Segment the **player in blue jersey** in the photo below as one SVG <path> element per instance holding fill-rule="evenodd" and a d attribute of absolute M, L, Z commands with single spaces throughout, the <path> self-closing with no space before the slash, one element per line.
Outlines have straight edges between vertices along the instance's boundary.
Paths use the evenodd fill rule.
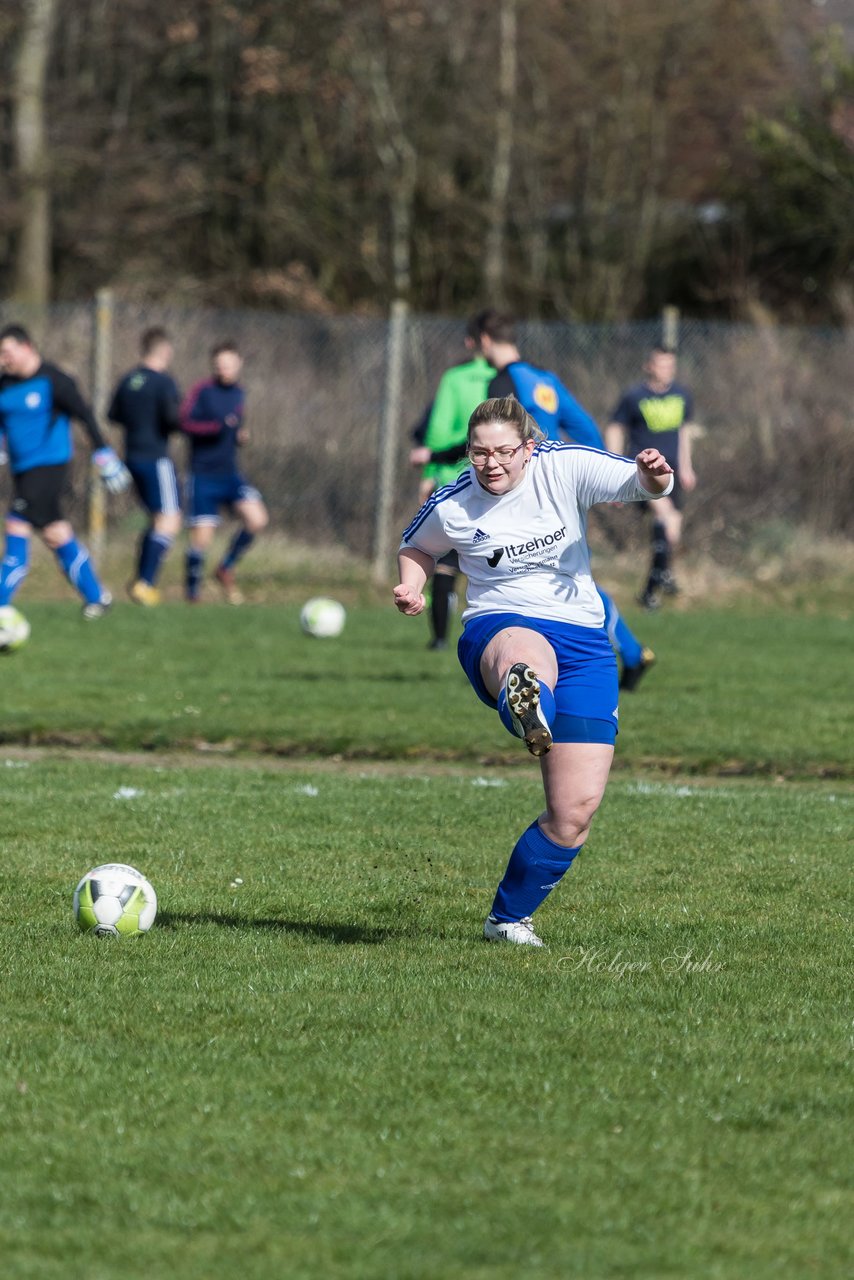
<path fill-rule="evenodd" d="M 180 428 L 180 395 L 169 370 L 173 355 L 172 342 L 164 329 L 155 326 L 141 335 L 141 362 L 122 377 L 115 389 L 108 413 L 110 420 L 120 425 L 125 431 L 125 460 L 141 502 L 151 518 L 140 542 L 136 575 L 127 588 L 133 602 L 146 607 L 156 606 L 161 598 L 156 585 L 163 560 L 181 529 L 181 514 L 177 477 L 168 450 L 170 433 Z"/>
<path fill-rule="evenodd" d="M 648 609 L 659 608 L 662 595 L 677 595 L 678 589 L 673 573 L 673 560 L 681 542 L 683 497 L 696 488 L 696 476 L 692 464 L 690 427 L 693 417 L 693 398 L 689 389 L 675 380 L 677 360 L 674 352 L 663 347 L 654 347 L 645 364 L 645 380 L 624 392 L 605 431 L 609 448 L 616 452 L 633 454 L 641 448 L 656 447 L 676 472 L 673 494 L 655 507 L 652 522 L 652 559 L 646 583 L 638 601 Z"/>
<path fill-rule="evenodd" d="M 243 598 L 234 578 L 234 566 L 269 522 L 268 512 L 260 494 L 240 473 L 237 466 L 237 450 L 249 437 L 244 423 L 245 393 L 239 381 L 243 360 L 234 342 L 221 342 L 211 352 L 213 377 L 193 387 L 184 401 L 181 412 L 181 425 L 190 442 L 190 469 L 187 517 L 190 528 L 186 565 L 185 592 L 188 603 L 198 601 L 204 573 L 205 558 L 220 520 L 220 510 L 225 507 L 233 511 L 242 523 L 214 574 L 230 604 L 240 604 Z"/>
<path fill-rule="evenodd" d="M 399 552 L 400 580 L 393 593 L 397 610 L 411 617 L 424 610 L 423 587 L 437 559 L 454 548 L 467 581 L 467 602 L 458 652 L 461 664 L 478 697 L 498 712 L 506 728 L 525 741 L 532 756 L 540 757 L 546 808 L 518 839 L 483 928 L 486 939 L 540 947 L 531 917 L 579 854 L 606 786 L 617 732 L 618 680 L 614 655 L 603 628 L 603 607 L 592 577 L 585 531 L 588 509 L 597 502 L 654 500 L 671 489 L 672 470 L 656 449 L 643 450 L 633 462 L 592 448 L 549 442 L 514 396 L 486 401 L 471 415 L 468 440 L 469 467 L 456 482 L 435 492 L 405 530 Z"/>
<path fill-rule="evenodd" d="M 533 418 L 548 440 L 565 441 L 600 449 L 605 447 L 596 422 L 571 394 L 556 374 L 522 360 L 516 341 L 514 320 L 494 310 L 486 310 L 478 318 L 481 351 L 497 372 L 489 385 L 488 394 L 491 398 L 513 395 Z M 642 677 L 656 661 L 653 651 L 638 640 L 626 623 L 612 597 L 597 585 L 604 609 L 607 634 L 622 664 L 620 687 L 627 692 L 635 690 Z"/>
<path fill-rule="evenodd" d="M 27 330 L 13 323 L 0 331 L 0 434 L 4 434 L 13 484 L 13 498 L 6 524 L 5 556 L 0 564 L 0 605 L 8 604 L 28 573 L 30 532 L 35 529 L 54 554 L 64 574 L 83 599 L 83 614 L 86 619 L 99 618 L 109 607 L 113 599 L 97 577 L 86 548 L 76 540 L 72 526 L 62 513 L 72 449 L 71 419 L 81 421 L 94 448 L 93 459 L 109 492 L 120 493 L 130 484 L 130 476 L 113 449 L 104 440 L 92 410 L 69 375 L 43 360 Z"/>

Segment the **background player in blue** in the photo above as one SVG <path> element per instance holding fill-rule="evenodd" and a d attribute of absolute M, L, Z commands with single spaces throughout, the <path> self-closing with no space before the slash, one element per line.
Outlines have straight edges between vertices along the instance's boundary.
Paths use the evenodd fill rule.
<path fill-rule="evenodd" d="M 492 398 L 513 395 L 533 418 L 548 440 L 572 442 L 601 450 L 605 447 L 596 422 L 570 393 L 556 374 L 522 360 L 517 345 L 513 318 L 494 310 L 485 310 L 478 318 L 481 351 L 496 371 L 486 394 Z M 624 691 L 633 691 L 644 674 L 656 660 L 653 651 L 638 640 L 623 619 L 613 598 L 597 585 L 605 612 L 605 626 L 610 641 L 622 663 L 620 686 Z"/>
<path fill-rule="evenodd" d="M 204 572 L 204 561 L 220 519 L 220 508 L 229 507 L 242 523 L 215 573 L 229 603 L 242 603 L 242 596 L 235 582 L 233 567 L 268 523 L 267 509 L 258 490 L 249 484 L 237 469 L 237 450 L 249 437 L 243 422 L 246 395 L 239 381 L 243 360 L 234 342 L 222 342 L 212 350 L 213 377 L 193 387 L 182 406 L 180 422 L 190 441 L 190 469 L 187 517 L 190 528 L 186 567 L 185 591 L 188 602 L 198 601 Z"/>
<path fill-rule="evenodd" d="M 617 730 L 617 673 L 614 655 L 603 630 L 603 608 L 592 577 L 585 532 L 588 509 L 597 502 L 650 500 L 669 490 L 672 470 L 656 449 L 643 450 L 633 462 L 592 448 L 537 441 L 542 433 L 514 396 L 486 401 L 472 413 L 469 429 L 469 467 L 454 484 L 438 490 L 420 510 L 403 535 L 399 553 L 400 581 L 393 594 L 397 610 L 412 617 L 424 609 L 423 587 L 436 559 L 454 547 L 467 580 L 467 603 L 458 650 L 461 665 L 480 699 L 497 710 L 506 728 L 524 739 L 530 753 L 540 758 L 546 810 L 519 836 L 483 929 L 486 939 L 541 946 L 530 919 L 579 854 L 607 784 Z"/>
<path fill-rule="evenodd" d="M 612 415 L 612 420 L 606 429 L 607 446 L 615 452 L 632 454 L 643 448 L 656 447 L 676 472 L 673 493 L 663 502 L 656 504 L 652 516 L 652 557 L 649 575 L 638 600 L 648 609 L 658 608 L 662 594 L 672 595 L 678 592 L 672 569 L 673 559 L 681 541 L 683 495 L 693 491 L 697 484 L 691 454 L 691 432 L 687 429 L 693 419 L 693 397 L 687 387 L 675 381 L 677 360 L 674 353 L 663 347 L 654 347 L 645 364 L 646 380 L 624 392 Z"/>
<path fill-rule="evenodd" d="M 125 459 L 141 502 L 152 518 L 140 541 L 136 577 L 128 586 L 129 596 L 138 604 L 149 607 L 159 604 L 160 593 L 156 586 L 163 559 L 181 529 L 181 513 L 177 479 L 174 466 L 168 454 L 169 434 L 180 427 L 180 397 L 177 386 L 168 371 L 173 357 L 172 343 L 165 329 L 156 327 L 144 331 L 141 340 L 141 361 L 120 380 L 114 392 L 108 413 L 110 420 L 122 426 L 125 432 Z"/>
<path fill-rule="evenodd" d="M 130 475 L 112 448 L 106 444 L 90 406 L 83 398 L 73 378 L 43 360 L 27 331 L 19 325 L 9 325 L 0 332 L 0 432 L 5 438 L 13 484 L 13 499 L 6 523 L 5 555 L 0 566 L 0 605 L 8 604 L 28 572 L 30 532 L 35 528 L 55 556 L 64 574 L 84 599 L 83 614 L 88 620 L 103 616 L 113 599 L 100 582 L 85 547 L 76 540 L 72 526 L 62 513 L 62 500 L 68 484 L 69 463 L 73 453 L 71 418 L 81 421 L 94 447 L 93 459 L 109 492 L 122 492 L 130 483 Z"/>

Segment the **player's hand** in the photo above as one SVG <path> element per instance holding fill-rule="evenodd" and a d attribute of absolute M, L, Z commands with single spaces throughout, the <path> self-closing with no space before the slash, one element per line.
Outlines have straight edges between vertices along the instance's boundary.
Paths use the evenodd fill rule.
<path fill-rule="evenodd" d="M 409 456 L 409 464 L 413 467 L 419 467 L 427 465 L 431 459 L 431 450 L 425 446 L 418 446 L 411 448 Z"/>
<path fill-rule="evenodd" d="M 113 449 L 108 446 L 96 451 L 93 455 L 93 460 L 99 471 L 100 477 L 108 492 L 115 494 L 123 493 L 131 483 L 130 473 Z"/>
<path fill-rule="evenodd" d="M 660 452 L 652 447 L 641 451 L 635 459 L 641 486 L 651 493 L 661 493 L 667 486 L 669 476 L 673 474 L 673 469 Z"/>
<path fill-rule="evenodd" d="M 425 607 L 425 599 L 423 595 L 407 584 L 400 584 L 393 589 L 394 602 L 397 609 L 407 616 L 416 616 L 422 612 Z"/>

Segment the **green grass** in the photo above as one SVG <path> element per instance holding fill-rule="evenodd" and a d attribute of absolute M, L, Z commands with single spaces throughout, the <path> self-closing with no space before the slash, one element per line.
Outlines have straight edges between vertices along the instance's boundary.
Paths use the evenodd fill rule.
<path fill-rule="evenodd" d="M 344 634 L 337 640 L 315 641 L 300 634 L 296 606 L 190 609 L 176 605 L 145 613 L 123 605 L 100 624 L 85 624 L 69 603 L 42 603 L 25 607 L 34 629 L 28 647 L 2 662 L 4 713 L 0 740 L 156 748 L 207 745 L 299 755 L 334 754 L 387 758 L 518 759 L 518 753 L 492 713 L 475 699 L 452 652 L 427 653 L 425 624 L 377 607 L 351 610 Z M 660 658 L 637 694 L 622 698 L 618 766 L 661 765 L 686 771 L 728 770 L 812 776 L 854 774 L 854 754 L 841 710 L 849 684 L 850 623 L 840 617 L 700 610 L 634 619 L 639 632 Z"/>
<path fill-rule="evenodd" d="M 296 607 L 118 609 L 100 625 L 84 626 L 69 603 L 24 605 L 34 631 L 28 648 L 2 661 L 5 745 L 0 747 L 0 966 L 0 1257 L 9 1280 L 376 1278 L 711 1280 L 836 1278 L 852 1272 L 850 1148 L 850 910 L 851 750 L 844 722 L 846 631 L 839 617 L 698 609 L 640 620 L 660 663 L 622 706 L 618 769 L 579 863 L 537 916 L 547 951 L 486 946 L 479 929 L 514 839 L 542 804 L 537 769 L 475 701 L 450 654 L 427 654 L 424 627 L 380 609 L 352 608 L 342 640 L 313 643 L 298 633 Z M 72 888 L 87 868 L 107 859 L 138 864 L 160 893 L 159 920 L 146 938 L 116 944 L 79 935 L 71 915 Z"/>

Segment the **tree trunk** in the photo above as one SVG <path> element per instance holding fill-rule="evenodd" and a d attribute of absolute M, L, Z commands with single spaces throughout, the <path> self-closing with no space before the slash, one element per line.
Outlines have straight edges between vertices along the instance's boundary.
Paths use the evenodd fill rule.
<path fill-rule="evenodd" d="M 35 307 L 44 307 L 49 300 L 51 279 L 51 229 L 48 154 L 45 119 L 46 72 L 57 0 L 26 0 L 23 29 L 15 68 L 14 131 L 18 179 L 21 201 L 21 217 L 14 274 L 13 292 L 16 301 Z"/>
<path fill-rule="evenodd" d="M 499 23 L 499 73 L 497 106 L 495 118 L 496 128 L 489 211 L 484 254 L 484 280 L 486 295 L 494 306 L 502 306 L 505 300 L 506 235 L 517 84 L 517 0 L 501 0 Z"/>

